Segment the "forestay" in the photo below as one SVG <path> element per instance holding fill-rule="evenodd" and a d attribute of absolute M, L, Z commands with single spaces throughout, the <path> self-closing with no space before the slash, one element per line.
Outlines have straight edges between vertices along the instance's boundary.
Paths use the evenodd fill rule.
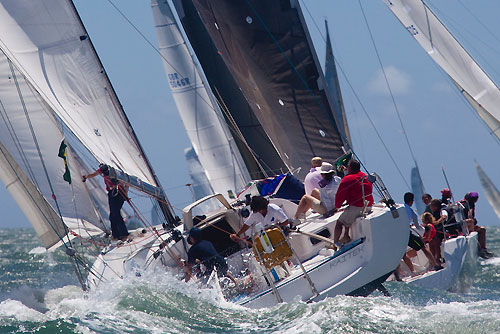
<path fill-rule="evenodd" d="M 212 191 L 203 195 L 200 198 L 215 192 L 228 196 L 228 190 L 240 191 L 250 179 L 249 174 L 232 136 L 228 129 L 223 116 L 214 98 L 205 85 L 193 57 L 190 53 L 167 1 L 163 0 L 152 0 L 151 4 L 155 23 L 159 49 L 163 58 L 163 63 L 173 96 L 185 128 L 192 145 L 211 187 Z"/>
<path fill-rule="evenodd" d="M 157 184 L 118 100 L 71 1 L 65 0 L 46 0 L 42 1 L 20 0 L 1 0 L 0 5 L 0 48 L 34 87 L 43 99 L 56 113 L 67 126 L 95 157 L 99 161 L 109 164 L 153 184 Z"/>
<path fill-rule="evenodd" d="M 8 172 L 2 180 L 18 203 L 20 207 L 33 225 L 46 247 L 52 246 L 54 241 L 58 241 L 65 233 L 57 235 L 65 230 L 61 225 L 61 217 L 53 216 L 56 212 L 61 214 L 65 223 L 72 229 L 79 230 L 80 234 L 87 235 L 87 228 L 97 232 L 106 229 L 97 214 L 90 196 L 80 178 L 82 172 L 68 147 L 66 151 L 69 170 L 72 177 L 71 184 L 64 180 L 65 167 L 64 160 L 58 157 L 59 149 L 63 138 L 63 134 L 50 108 L 16 68 L 7 59 L 4 54 L 0 52 L 0 72 L 2 79 L 0 83 L 0 139 L 3 149 L 4 157 L 9 163 L 2 167 Z M 17 174 L 23 187 L 12 186 L 12 173 Z M 34 201 L 34 205 L 41 206 L 39 213 L 34 213 L 30 201 Z M 44 219 L 39 218 L 41 214 L 47 217 Z"/>
<path fill-rule="evenodd" d="M 387 5 L 409 32 L 427 52 L 433 59 L 455 82 L 463 94 L 494 134 L 500 139 L 500 91 L 495 84 L 460 44 L 422 0 L 385 0 Z"/>

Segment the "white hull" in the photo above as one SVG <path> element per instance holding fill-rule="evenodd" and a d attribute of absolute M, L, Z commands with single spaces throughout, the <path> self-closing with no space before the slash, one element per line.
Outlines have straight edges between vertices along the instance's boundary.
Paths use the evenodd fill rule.
<path fill-rule="evenodd" d="M 318 295 L 314 295 L 311 286 L 295 261 L 288 275 L 275 283 L 278 294 L 283 302 L 290 302 L 298 296 L 304 301 L 318 301 L 327 297 L 341 294 L 368 295 L 384 281 L 398 265 L 407 245 L 408 225 L 407 216 L 402 206 L 397 210 L 399 217 L 395 219 L 390 210 L 383 205 L 374 205 L 373 210 L 365 219 L 361 219 L 352 226 L 351 235 L 353 241 L 337 252 L 327 249 L 325 242 L 313 243 L 309 237 L 292 232 L 290 242 L 313 283 Z M 159 249 L 159 242 L 149 231 L 144 234 L 134 232 L 133 240 L 120 246 L 107 249 L 99 256 L 93 267 L 93 271 L 98 277 L 90 275 L 88 282 L 91 287 L 99 285 L 99 277 L 105 281 L 123 277 L 129 272 L 139 272 L 151 265 L 163 264 L 173 268 L 176 264 L 175 257 L 187 258 L 182 241 L 169 243 L 171 250 Z M 260 275 L 264 286 L 255 291 L 229 298 L 232 302 L 252 308 L 269 307 L 278 303 L 278 298 Z M 336 221 L 340 215 L 340 212 L 331 217 L 324 219 L 315 214 L 308 217 L 308 222 L 301 225 L 301 230 L 316 233 L 328 229 L 332 237 Z M 228 262 L 234 275 L 241 272 L 241 254 L 244 250 L 229 257 Z M 288 211 L 294 208 L 290 201 L 280 202 Z M 215 221 L 221 217 L 221 212 L 213 216 Z M 153 255 L 160 252 L 162 254 L 155 259 Z M 288 202 L 291 206 L 286 208 Z"/>
<path fill-rule="evenodd" d="M 475 263 L 477 262 L 477 232 L 472 232 L 470 235 L 449 239 L 444 242 L 444 259 L 445 257 L 444 269 L 437 271 L 430 271 L 417 276 L 404 278 L 404 282 L 427 288 L 440 289 L 438 290 L 466 291 L 470 288 L 471 282 L 471 278 L 474 274 L 476 269 Z M 417 258 L 412 259 L 417 268 L 427 268 L 428 262 L 422 252 L 418 252 Z M 463 268 L 467 267 L 467 271 L 460 277 Z"/>

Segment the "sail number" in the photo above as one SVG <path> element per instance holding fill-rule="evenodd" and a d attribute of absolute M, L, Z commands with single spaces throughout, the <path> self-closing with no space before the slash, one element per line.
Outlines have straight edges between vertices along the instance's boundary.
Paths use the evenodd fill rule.
<path fill-rule="evenodd" d="M 418 33 L 417 29 L 413 26 L 415 25 L 408 25 L 410 26 L 406 26 L 406 28 L 408 31 L 412 36 L 416 36 Z"/>
<path fill-rule="evenodd" d="M 169 73 L 168 76 L 169 83 L 171 87 L 171 88 L 175 88 L 184 87 L 190 85 L 190 81 L 188 77 L 182 77 L 177 74 L 179 73 Z"/>

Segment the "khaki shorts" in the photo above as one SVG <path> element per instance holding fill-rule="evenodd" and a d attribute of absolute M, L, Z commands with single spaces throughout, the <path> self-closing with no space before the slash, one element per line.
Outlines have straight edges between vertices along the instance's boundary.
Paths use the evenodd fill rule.
<path fill-rule="evenodd" d="M 312 206 L 312 210 L 320 214 L 324 214 L 328 212 L 328 211 L 325 205 L 319 200 L 313 197 Z"/>
<path fill-rule="evenodd" d="M 341 223 L 345 226 L 349 227 L 355 222 L 357 218 L 361 216 L 361 213 L 364 207 L 348 206 L 341 215 L 338 220 Z M 370 211 L 371 207 L 368 207 L 366 212 Z"/>

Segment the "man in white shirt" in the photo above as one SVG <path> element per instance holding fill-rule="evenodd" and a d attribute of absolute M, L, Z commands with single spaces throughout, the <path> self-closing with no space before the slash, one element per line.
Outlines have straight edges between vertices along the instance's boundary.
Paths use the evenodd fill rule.
<path fill-rule="evenodd" d="M 247 230 L 254 227 L 258 223 L 262 223 L 263 227 L 265 228 L 272 225 L 287 226 L 289 223 L 288 218 L 282 209 L 278 206 L 274 204 L 269 204 L 268 200 L 261 196 L 253 196 L 250 206 L 252 212 L 244 223 L 244 224 L 236 234 L 231 234 L 230 237 L 234 242 L 241 240 Z"/>
<path fill-rule="evenodd" d="M 341 179 L 341 178 L 335 175 L 335 170 L 331 164 L 324 162 L 320 170 L 320 174 L 323 180 L 318 184 L 318 188 L 315 188 L 310 195 L 304 195 L 298 205 L 294 220 L 299 218 L 311 208 L 316 212 L 324 215 L 335 208 L 335 198 Z"/>
<path fill-rule="evenodd" d="M 306 176 L 304 180 L 305 194 L 307 195 L 311 195 L 312 191 L 317 188 L 321 188 L 319 186 L 319 182 L 323 179 L 321 175 L 322 158 L 320 157 L 314 157 L 311 161 L 311 165 L 312 167 L 309 172 Z"/>

